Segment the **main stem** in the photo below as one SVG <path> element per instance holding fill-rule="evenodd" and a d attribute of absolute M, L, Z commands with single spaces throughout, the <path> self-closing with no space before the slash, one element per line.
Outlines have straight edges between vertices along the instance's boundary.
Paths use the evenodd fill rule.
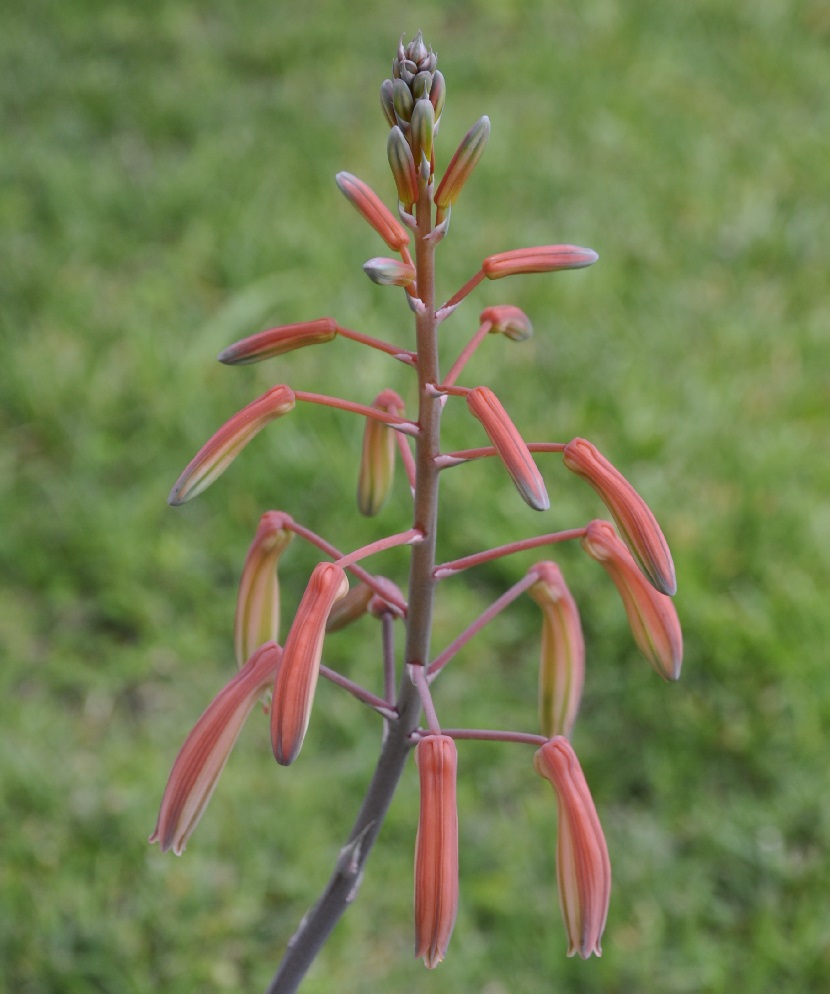
<path fill-rule="evenodd" d="M 423 531 L 424 540 L 411 549 L 405 664 L 422 665 L 428 664 L 435 582 L 434 578 L 439 471 L 434 460 L 439 453 L 441 399 L 430 395 L 426 386 L 439 382 L 435 309 L 435 243 L 425 237 L 432 232 L 432 204 L 430 190 L 422 182 L 416 213 L 416 262 L 418 295 L 423 306 L 416 316 L 417 363 L 419 392 L 418 433 L 416 440 L 416 477 L 413 526 Z M 396 703 L 398 718 L 387 722 L 387 732 L 374 774 L 352 829 L 325 889 L 290 941 L 286 953 L 267 990 L 267 994 L 293 994 L 350 902 L 354 899 L 366 861 L 378 835 L 403 770 L 411 744 L 410 737 L 420 720 L 421 708 L 418 692 L 405 667 L 402 673 Z"/>

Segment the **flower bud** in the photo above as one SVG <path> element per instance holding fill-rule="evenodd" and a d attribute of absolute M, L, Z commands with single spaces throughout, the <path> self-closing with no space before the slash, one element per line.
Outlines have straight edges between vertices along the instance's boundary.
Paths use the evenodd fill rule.
<path fill-rule="evenodd" d="M 291 410 L 295 404 L 294 392 L 287 385 L 277 385 L 233 416 L 209 439 L 187 466 L 174 486 L 168 498 L 170 505 L 179 505 L 198 495 L 220 476 L 252 438 L 270 422 Z"/>
<path fill-rule="evenodd" d="M 683 654 L 682 633 L 676 610 L 672 599 L 655 589 L 646 579 L 625 545 L 616 534 L 610 522 L 595 519 L 587 525 L 582 545 L 586 552 L 606 569 L 620 594 L 634 639 L 643 654 L 658 674 L 667 680 L 677 680 L 680 675 Z"/>
<path fill-rule="evenodd" d="M 176 855 L 180 855 L 203 813 L 245 720 L 259 697 L 273 682 L 280 663 L 281 649 L 271 641 L 260 647 L 214 699 L 199 719 L 185 741 L 173 765 L 164 793 L 156 826 L 148 841 L 159 842 L 162 852 L 172 849 Z"/>
<path fill-rule="evenodd" d="M 485 386 L 478 386 L 468 393 L 466 399 L 469 410 L 481 423 L 523 499 L 535 510 L 548 510 L 550 503 L 543 479 L 526 444 L 493 391 Z"/>
<path fill-rule="evenodd" d="M 392 80 L 386 79 L 382 84 L 380 92 L 380 100 L 383 113 L 391 127 L 397 125 L 397 120 L 394 107 L 394 85 Z"/>
<path fill-rule="evenodd" d="M 400 128 L 396 125 L 390 129 L 387 145 L 387 151 L 388 159 L 398 193 L 398 199 L 408 212 L 418 198 L 418 182 L 412 150 L 404 137 Z"/>
<path fill-rule="evenodd" d="M 345 595 L 349 588 L 347 577 L 340 567 L 329 561 L 317 565 L 312 573 L 285 642 L 282 662 L 274 686 L 271 714 L 271 736 L 274 755 L 280 765 L 290 765 L 299 753 L 307 730 L 319 673 L 326 622 L 334 602 Z"/>
<path fill-rule="evenodd" d="M 338 599 L 331 608 L 326 623 L 326 633 L 336 632 L 346 627 L 367 613 L 368 605 L 375 595 L 373 590 L 363 582 L 353 585 L 343 597 Z"/>
<path fill-rule="evenodd" d="M 563 450 L 563 461 L 565 466 L 586 480 L 597 493 L 612 515 L 626 543 L 643 571 L 657 590 L 668 595 L 674 595 L 676 591 L 675 569 L 668 545 L 654 516 L 645 502 L 616 468 L 587 440 L 575 437 Z"/>
<path fill-rule="evenodd" d="M 401 78 L 395 78 L 393 85 L 393 104 L 397 122 L 400 126 L 409 122 L 411 117 L 414 106 L 414 99 L 407 83 Z"/>
<path fill-rule="evenodd" d="M 246 556 L 241 576 L 235 615 L 234 636 L 237 665 L 241 667 L 263 643 L 278 640 L 280 613 L 279 585 L 276 570 L 279 558 L 293 538 L 293 533 L 286 528 L 287 515 L 274 511 L 269 511 L 262 514 L 256 534 Z"/>
<path fill-rule="evenodd" d="M 414 283 L 416 275 L 415 266 L 395 259 L 382 257 L 376 257 L 369 260 L 364 264 L 363 269 L 372 282 L 384 286 L 391 286 L 408 287 Z"/>
<path fill-rule="evenodd" d="M 368 517 L 378 513 L 388 498 L 394 479 L 396 444 L 393 431 L 389 426 L 372 418 L 367 418 L 364 430 L 362 453 L 358 478 L 357 501 L 360 512 Z M 404 405 L 402 399 L 393 391 L 388 389 L 381 392 L 372 403 L 373 407 L 400 417 L 404 416 Z"/>
<path fill-rule="evenodd" d="M 595 806 L 578 760 L 568 740 L 558 735 L 546 743 L 535 753 L 534 764 L 537 773 L 552 784 L 556 793 L 558 806 L 557 877 L 560 905 L 569 941 L 568 956 L 577 953 L 584 959 L 592 954 L 601 955 L 601 939 L 605 925 L 610 897 L 611 869 L 606 844 Z"/>
<path fill-rule="evenodd" d="M 410 242 L 409 234 L 400 222 L 389 210 L 374 191 L 365 183 L 348 172 L 339 172 L 336 177 L 338 187 L 366 221 L 373 227 L 391 249 L 398 251 Z"/>
<path fill-rule="evenodd" d="M 491 324 L 490 333 L 499 333 L 513 341 L 519 342 L 526 340 L 532 336 L 533 330 L 531 322 L 525 313 L 518 307 L 511 305 L 497 305 L 486 308 L 480 315 L 480 323 L 488 322 Z"/>
<path fill-rule="evenodd" d="M 458 834 L 456 792 L 457 751 L 453 739 L 448 736 L 437 734 L 420 739 L 415 751 L 420 783 L 420 812 L 416 843 L 415 868 L 415 957 L 422 958 L 429 969 L 434 968 L 445 956 L 456 919 L 458 903 Z"/>
<path fill-rule="evenodd" d="M 585 658 L 584 638 L 577 607 L 558 566 L 554 562 L 544 561 L 531 568 L 530 573 L 538 576 L 537 582 L 528 589 L 529 596 L 540 606 L 543 616 L 542 644 L 539 677 L 539 715 L 542 734 L 550 738 L 556 735 L 570 736 L 580 704 L 584 680 Z"/>
<path fill-rule="evenodd" d="M 238 365 L 254 363 L 310 345 L 327 343 L 335 337 L 337 330 L 337 323 L 332 318 L 322 318 L 316 320 L 280 326 L 257 333 L 233 344 L 219 354 L 218 361 L 228 365 Z"/>
<path fill-rule="evenodd" d="M 411 118 L 410 142 L 412 146 L 415 163 L 420 163 L 422 155 L 427 164 L 431 161 L 433 150 L 433 140 L 435 119 L 434 108 L 427 97 L 416 100 Z"/>
<path fill-rule="evenodd" d="M 490 122 L 488 116 L 484 116 L 475 123 L 462 140 L 451 160 L 434 196 L 434 201 L 437 207 L 445 209 L 454 203 L 482 155 L 490 132 Z"/>
<path fill-rule="evenodd" d="M 430 101 L 433 105 L 435 115 L 436 133 L 438 128 L 446 97 L 446 85 L 444 75 L 439 71 L 435 71 L 433 75 L 431 88 L 429 94 Z"/>
<path fill-rule="evenodd" d="M 598 255 L 592 250 L 569 245 L 553 245 L 513 250 L 493 255 L 485 259 L 482 265 L 482 269 L 486 277 L 492 280 L 514 275 L 539 273 L 587 267 L 597 261 Z"/>

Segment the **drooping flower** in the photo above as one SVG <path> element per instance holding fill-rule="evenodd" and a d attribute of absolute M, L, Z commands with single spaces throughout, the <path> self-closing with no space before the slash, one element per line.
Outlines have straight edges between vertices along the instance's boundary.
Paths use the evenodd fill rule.
<path fill-rule="evenodd" d="M 558 808 L 558 825 L 556 862 L 559 899 L 569 943 L 568 956 L 578 953 L 584 959 L 592 954 L 601 955 L 601 939 L 605 925 L 610 897 L 611 871 L 607 847 L 594 803 L 578 760 L 568 740 L 562 735 L 551 739 L 536 752 L 533 763 L 537 773 L 552 784 L 556 793 Z"/>
<path fill-rule="evenodd" d="M 170 505 L 180 505 L 201 493 L 220 476 L 252 438 L 262 430 L 268 423 L 292 410 L 295 404 L 294 392 L 287 385 L 277 385 L 234 415 L 206 442 L 182 473 L 168 497 Z"/>
<path fill-rule="evenodd" d="M 268 511 L 262 515 L 255 536 L 246 556 L 241 576 L 235 613 L 234 638 L 237 664 L 241 667 L 258 647 L 264 643 L 278 640 L 280 613 L 279 585 L 276 570 L 279 558 L 293 538 L 293 533 L 286 528 L 287 515 L 276 511 Z"/>
<path fill-rule="evenodd" d="M 366 516 L 373 516 L 378 513 L 388 498 L 394 479 L 396 444 L 393 431 L 387 424 L 367 417 L 364 432 L 361 458 L 358 477 L 357 500 L 359 511 Z M 386 388 L 371 402 L 374 408 L 402 417 L 405 410 L 403 401 L 396 392 Z"/>
<path fill-rule="evenodd" d="M 446 735 L 433 734 L 420 739 L 415 751 L 420 783 L 420 812 L 416 843 L 415 866 L 415 957 L 423 959 L 427 968 L 434 968 L 445 956 L 455 922 L 458 904 L 458 832 L 456 794 L 457 751 L 453 739 Z"/>
<path fill-rule="evenodd" d="M 514 275 L 541 273 L 587 267 L 597 261 L 598 255 L 593 250 L 571 245 L 549 245 L 517 249 L 495 254 L 485 259 L 482 265 L 482 269 L 486 277 L 492 280 Z"/>
<path fill-rule="evenodd" d="M 497 397 L 489 387 L 479 386 L 469 391 L 466 397 L 468 408 L 475 418 L 480 421 L 520 494 L 529 506 L 537 510 L 548 510 L 550 504 L 544 481 L 526 444 Z"/>
<path fill-rule="evenodd" d="M 148 841 L 159 842 L 162 852 L 172 849 L 176 855 L 180 855 L 203 813 L 245 720 L 259 697 L 273 682 L 280 664 L 281 650 L 275 642 L 269 642 L 259 648 L 208 706 L 186 739 L 174 763 L 164 793 L 156 826 Z"/>
<path fill-rule="evenodd" d="M 587 525 L 582 545 L 586 552 L 604 567 L 613 581 L 621 597 L 635 642 L 657 673 L 667 680 L 677 680 L 680 675 L 683 651 L 682 633 L 675 606 L 671 598 L 655 589 L 646 579 L 626 546 L 617 535 L 610 521 L 594 520 Z"/>
<path fill-rule="evenodd" d="M 542 610 L 543 622 L 539 680 L 539 715 L 542 734 L 550 738 L 557 735 L 570 736 L 580 704 L 584 681 L 585 659 L 585 644 L 577 606 L 556 563 L 545 561 L 536 564 L 529 572 L 539 578 L 527 591 Z"/>
<path fill-rule="evenodd" d="M 563 450 L 563 461 L 566 467 L 586 480 L 597 493 L 612 515 L 624 540 L 643 571 L 657 590 L 670 596 L 675 594 L 677 589 L 674 566 L 668 545 L 655 517 L 643 499 L 619 471 L 588 441 L 582 438 L 574 438 Z"/>
<path fill-rule="evenodd" d="M 280 765 L 290 765 L 299 754 L 307 729 L 318 678 L 327 619 L 335 601 L 346 594 L 349 588 L 348 580 L 342 568 L 332 562 L 322 562 L 314 568 L 285 642 L 282 664 L 275 679 L 271 713 L 271 736 L 274 755 Z"/>

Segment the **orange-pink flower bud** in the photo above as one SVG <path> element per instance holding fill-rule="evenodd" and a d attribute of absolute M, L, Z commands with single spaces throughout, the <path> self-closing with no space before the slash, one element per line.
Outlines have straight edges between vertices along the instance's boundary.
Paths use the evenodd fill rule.
<path fill-rule="evenodd" d="M 612 515 L 624 540 L 643 571 L 658 591 L 673 596 L 676 591 L 675 569 L 668 545 L 653 514 L 645 502 L 622 474 L 586 439 L 574 438 L 563 450 L 563 461 L 565 466 L 586 480 L 598 494 Z"/>
<path fill-rule="evenodd" d="M 603 520 L 594 520 L 588 524 L 582 545 L 586 552 L 604 567 L 612 579 L 621 597 L 635 642 L 654 669 L 666 680 L 677 680 L 680 675 L 683 650 L 682 633 L 676 610 L 671 598 L 655 589 L 645 578 L 625 545 L 617 535 L 611 523 Z"/>
<path fill-rule="evenodd" d="M 488 116 L 483 116 L 471 128 L 461 141 L 449 164 L 445 173 L 435 193 L 434 202 L 438 208 L 445 209 L 452 206 L 482 155 L 490 132 L 490 122 Z"/>
<path fill-rule="evenodd" d="M 172 849 L 176 855 L 180 855 L 203 813 L 244 722 L 260 695 L 272 684 L 280 663 L 281 649 L 271 641 L 262 646 L 237 673 L 206 709 L 186 739 L 173 765 L 164 793 L 156 826 L 148 841 L 159 842 L 162 852 Z"/>
<path fill-rule="evenodd" d="M 280 326 L 266 330 L 245 338 L 229 346 L 219 354 L 218 361 L 228 365 L 251 364 L 310 345 L 327 343 L 336 336 L 337 323 L 329 317 L 315 320 Z"/>
<path fill-rule="evenodd" d="M 486 277 L 491 280 L 513 275 L 541 273 L 587 267 L 597 261 L 598 255 L 593 250 L 570 245 L 549 245 L 507 251 L 493 255 L 485 259 L 482 265 L 482 269 Z"/>
<path fill-rule="evenodd" d="M 539 578 L 527 592 L 541 608 L 543 616 L 542 643 L 539 676 L 539 712 L 541 731 L 548 738 L 558 735 L 570 736 L 580 704 L 584 681 L 585 659 L 585 644 L 577 606 L 557 565 L 549 560 L 534 565 L 529 572 Z"/>
<path fill-rule="evenodd" d="M 262 430 L 268 423 L 290 411 L 295 406 L 295 395 L 287 385 L 277 385 L 234 415 L 209 439 L 187 466 L 174 486 L 168 498 L 170 505 L 179 505 L 198 495 L 220 476 L 252 438 Z"/>
<path fill-rule="evenodd" d="M 416 843 L 415 868 L 415 957 L 424 959 L 427 968 L 434 968 L 445 956 L 455 922 L 458 904 L 458 832 L 456 794 L 457 751 L 453 738 L 437 734 L 422 738 L 416 747 L 415 755 L 420 781 L 420 812 Z"/>
<path fill-rule="evenodd" d="M 511 305 L 495 305 L 487 308 L 481 312 L 479 320 L 482 324 L 488 321 L 491 325 L 489 333 L 499 333 L 513 341 L 521 342 L 530 338 L 533 332 L 532 324 L 526 314 L 518 307 Z"/>
<path fill-rule="evenodd" d="M 408 232 L 373 190 L 364 182 L 347 172 L 339 172 L 336 177 L 337 184 L 341 191 L 363 217 L 383 239 L 390 248 L 397 251 L 409 244 L 410 238 Z"/>
<path fill-rule="evenodd" d="M 469 410 L 482 425 L 523 499 L 535 510 L 547 510 L 550 504 L 543 479 L 526 444 L 493 391 L 485 386 L 478 386 L 468 392 L 466 399 Z"/>
<path fill-rule="evenodd" d="M 271 739 L 275 757 L 281 765 L 290 765 L 299 754 L 307 729 L 318 678 L 327 619 L 335 601 L 346 594 L 349 588 L 348 580 L 342 568 L 331 562 L 318 563 L 312 573 L 285 642 L 282 664 L 275 680 L 271 712 Z"/>
<path fill-rule="evenodd" d="M 556 793 L 558 806 L 557 879 L 560 903 L 569 943 L 568 956 L 577 953 L 584 959 L 592 954 L 601 955 L 601 939 L 605 925 L 610 897 L 611 871 L 607 847 L 593 800 L 578 760 L 568 740 L 561 735 L 551 739 L 536 752 L 533 763 L 537 773 L 552 784 Z"/>
<path fill-rule="evenodd" d="M 366 418 L 358 480 L 357 501 L 360 512 L 369 517 L 378 513 L 388 498 L 394 479 L 396 444 L 393 430 L 388 425 L 373 418 Z M 404 414 L 404 404 L 399 395 L 390 389 L 384 389 L 372 403 L 373 407 L 401 418 Z"/>
<path fill-rule="evenodd" d="M 409 211 L 418 198 L 418 179 L 412 151 L 399 126 L 395 125 L 390 130 L 387 145 L 387 154 L 389 163 L 397 188 L 399 202 Z"/>
<path fill-rule="evenodd" d="M 279 585 L 276 570 L 279 558 L 293 538 L 293 533 L 285 527 L 287 516 L 281 512 L 269 511 L 263 514 L 253 541 L 248 550 L 241 575 L 235 614 L 234 637 L 237 664 L 241 667 L 263 643 L 278 640 L 280 613 Z"/>

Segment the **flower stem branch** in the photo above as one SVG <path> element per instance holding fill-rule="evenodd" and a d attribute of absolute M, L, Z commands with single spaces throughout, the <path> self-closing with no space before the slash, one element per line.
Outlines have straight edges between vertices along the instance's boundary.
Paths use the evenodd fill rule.
<path fill-rule="evenodd" d="M 543 546 L 581 538 L 585 535 L 585 528 L 576 528 L 534 537 L 497 547 L 456 560 L 444 563 L 436 567 L 435 574 L 436 579 L 443 579 L 468 568 L 505 556 Z"/>
<path fill-rule="evenodd" d="M 443 454 L 437 457 L 436 463 L 439 469 L 449 468 L 475 459 L 491 457 L 499 454 L 493 446 L 487 446 Z M 562 452 L 565 448 L 567 443 L 542 442 L 532 442 L 527 444 L 528 451 L 535 453 L 555 453 Z"/>
<path fill-rule="evenodd" d="M 307 402 L 342 410 L 368 417 L 387 424 L 394 429 L 405 434 L 416 436 L 420 432 L 417 424 L 370 406 L 364 405 L 338 398 L 305 391 L 294 391 L 295 400 Z"/>

